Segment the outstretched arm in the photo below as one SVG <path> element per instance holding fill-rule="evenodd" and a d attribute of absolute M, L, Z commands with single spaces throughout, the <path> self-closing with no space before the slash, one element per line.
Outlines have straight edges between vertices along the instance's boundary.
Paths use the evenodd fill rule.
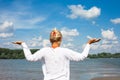
<path fill-rule="evenodd" d="M 41 50 L 39 50 L 33 54 L 32 54 L 30 50 L 26 44 L 27 43 L 21 41 L 17 41 L 12 43 L 20 45 L 24 48 L 23 49 L 25 57 L 28 61 L 37 61 L 41 59 L 43 55 L 42 54 Z"/>
<path fill-rule="evenodd" d="M 101 39 L 92 39 L 88 41 L 82 53 L 79 53 L 68 49 L 66 53 L 68 53 L 66 55 L 68 59 L 75 61 L 79 61 L 85 59 L 88 55 L 90 48 L 90 44 L 97 42 L 101 41 L 99 40 Z"/>
<path fill-rule="evenodd" d="M 102 39 L 98 39 L 94 38 L 95 39 L 91 39 L 88 41 L 86 46 L 81 54 L 82 58 L 82 60 L 87 57 L 90 49 L 90 45 L 94 43 L 98 42 Z"/>

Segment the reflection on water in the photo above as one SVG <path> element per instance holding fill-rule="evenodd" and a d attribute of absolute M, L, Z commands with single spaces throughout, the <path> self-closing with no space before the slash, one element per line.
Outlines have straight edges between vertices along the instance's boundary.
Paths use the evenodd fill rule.
<path fill-rule="evenodd" d="M 91 78 L 105 76 L 120 76 L 120 58 L 115 59 L 111 59 L 105 58 L 107 59 L 88 59 L 78 62 L 71 62 L 71 80 L 90 80 Z M 0 80 L 43 80 L 43 76 L 41 67 L 41 63 L 39 62 L 30 62 L 23 59 L 17 59 L 13 60 L 9 59 L 9 60 L 0 59 Z"/>
<path fill-rule="evenodd" d="M 71 76 L 72 74 L 71 79 L 73 80 L 90 80 L 90 79 L 95 77 L 110 76 L 120 76 L 120 59 L 88 59 L 81 62 L 77 63 L 72 62 L 74 63 L 71 64 L 71 73 L 72 71 Z M 76 73 L 77 72 L 79 73 Z M 76 78 L 77 76 L 77 79 Z"/>

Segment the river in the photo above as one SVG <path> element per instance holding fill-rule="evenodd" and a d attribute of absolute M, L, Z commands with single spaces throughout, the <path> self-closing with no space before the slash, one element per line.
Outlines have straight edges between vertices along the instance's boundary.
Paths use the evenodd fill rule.
<path fill-rule="evenodd" d="M 70 80 L 90 80 L 95 77 L 99 77 L 114 76 L 120 76 L 120 58 L 101 58 L 99 59 L 86 59 L 82 61 L 78 62 L 71 62 L 70 66 L 71 68 L 71 73 Z M 24 59 L 0 59 L 0 80 L 43 80 L 43 76 L 41 67 L 41 63 L 39 61 L 37 62 L 30 62 Z"/>

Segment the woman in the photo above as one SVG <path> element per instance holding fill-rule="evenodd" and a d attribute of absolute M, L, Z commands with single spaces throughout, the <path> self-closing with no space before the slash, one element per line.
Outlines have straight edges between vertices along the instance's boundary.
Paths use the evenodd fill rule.
<path fill-rule="evenodd" d="M 83 51 L 82 53 L 79 53 L 69 49 L 65 48 L 61 48 L 60 45 L 62 40 L 62 36 L 61 32 L 55 29 L 50 33 L 50 37 L 51 47 L 46 47 L 39 50 L 33 54 L 31 52 L 27 46 L 25 42 L 19 41 L 14 42 L 14 44 L 18 44 L 22 46 L 23 48 L 24 53 L 25 57 L 28 61 L 36 61 L 41 60 L 42 62 L 42 68 L 44 76 L 44 80 L 69 80 L 70 74 L 70 68 L 69 66 L 70 60 L 77 61 L 79 61 L 85 59 L 88 55 L 90 47 L 90 44 L 100 41 L 100 39 L 92 39 L 87 42 L 86 46 Z"/>

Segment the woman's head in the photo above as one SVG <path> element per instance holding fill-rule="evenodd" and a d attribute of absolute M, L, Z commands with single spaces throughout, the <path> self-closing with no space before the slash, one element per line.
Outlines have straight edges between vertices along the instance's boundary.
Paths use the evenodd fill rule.
<path fill-rule="evenodd" d="M 56 42 L 60 45 L 60 44 L 62 40 L 62 36 L 61 32 L 55 29 L 51 31 L 50 36 L 50 41 L 52 45 L 55 41 Z"/>

